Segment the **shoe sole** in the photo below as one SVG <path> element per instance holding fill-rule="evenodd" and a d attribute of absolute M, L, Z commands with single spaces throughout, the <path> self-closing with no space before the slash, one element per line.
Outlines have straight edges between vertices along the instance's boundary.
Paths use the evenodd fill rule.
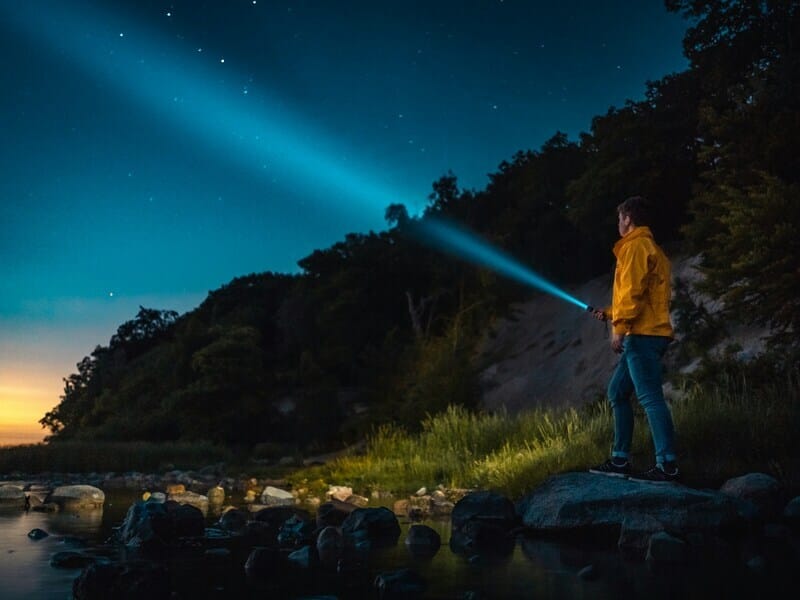
<path fill-rule="evenodd" d="M 638 483 L 643 483 L 657 485 L 662 485 L 675 484 L 679 482 L 676 480 L 658 481 L 643 479 L 637 479 L 633 477 L 627 477 L 630 481 Z"/>
<path fill-rule="evenodd" d="M 611 477 L 622 478 L 628 478 L 629 476 L 623 473 L 617 473 L 601 471 L 597 470 L 589 469 L 588 472 L 590 473 L 603 475 Z"/>

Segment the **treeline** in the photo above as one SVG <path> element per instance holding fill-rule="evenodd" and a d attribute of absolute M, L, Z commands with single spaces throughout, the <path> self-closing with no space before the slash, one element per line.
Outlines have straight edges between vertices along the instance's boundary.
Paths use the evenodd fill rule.
<path fill-rule="evenodd" d="M 390 421 L 414 428 L 427 413 L 436 413 L 451 403 L 474 407 L 480 390 L 471 357 L 475 342 L 492 318 L 530 291 L 423 246 L 413 235 L 415 221 L 441 215 L 457 221 L 560 284 L 578 281 L 610 269 L 616 228 L 614 207 L 629 195 L 647 196 L 653 205 L 655 234 L 661 242 L 680 241 L 703 257 L 707 291 L 725 301 L 726 315 L 773 326 L 772 346 L 790 357 L 800 322 L 800 156 L 795 145 L 800 137 L 798 30 L 798 3 L 787 0 L 756 2 L 666 0 L 667 9 L 683 13 L 691 22 L 683 44 L 691 68 L 648 83 L 645 98 L 593 118 L 590 132 L 573 141 L 558 132 L 537 151 L 524 151 L 501 163 L 484 191 L 462 190 L 451 173 L 436 181 L 424 214 L 413 218 L 401 204 L 386 207 L 387 231 L 351 235 L 298 261 L 303 273 L 295 276 L 266 273 L 237 278 L 210 294 L 198 308 L 186 314 L 144 308 L 105 345 L 97 347 L 66 380 L 61 402 L 40 421 L 52 431 L 51 440 L 86 439 L 141 440 L 205 440 L 240 446 L 294 444 L 309 450 L 358 439 L 372 424 Z"/>

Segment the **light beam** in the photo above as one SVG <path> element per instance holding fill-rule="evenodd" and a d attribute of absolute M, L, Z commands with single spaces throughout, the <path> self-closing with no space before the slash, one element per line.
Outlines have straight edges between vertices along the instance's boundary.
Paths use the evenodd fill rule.
<path fill-rule="evenodd" d="M 571 303 L 585 310 L 591 310 L 590 306 L 574 297 L 531 270 L 513 258 L 490 245 L 476 236 L 440 218 L 425 217 L 416 224 L 417 232 L 423 241 L 459 258 L 489 269 L 516 281 Z"/>

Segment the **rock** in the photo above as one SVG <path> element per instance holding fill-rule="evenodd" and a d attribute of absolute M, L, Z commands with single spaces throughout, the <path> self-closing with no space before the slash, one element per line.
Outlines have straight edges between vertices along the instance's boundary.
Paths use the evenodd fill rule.
<path fill-rule="evenodd" d="M 746 566 L 751 570 L 759 573 L 763 572 L 766 568 L 767 563 L 765 557 L 758 555 L 752 557 L 746 561 Z"/>
<path fill-rule="evenodd" d="M 577 575 L 581 579 L 587 581 L 592 581 L 597 579 L 599 574 L 597 570 L 594 565 L 588 565 L 580 570 Z"/>
<path fill-rule="evenodd" d="M 349 515 L 342 524 L 342 534 L 347 543 L 357 545 L 360 541 L 365 541 L 379 545 L 392 545 L 396 543 L 401 531 L 400 526 L 394 513 L 385 507 L 377 508 L 358 508 Z"/>
<path fill-rule="evenodd" d="M 347 503 L 359 507 L 367 507 L 369 503 L 369 499 L 365 497 L 354 494 L 352 494 L 344 501 Z"/>
<path fill-rule="evenodd" d="M 245 564 L 245 571 L 248 577 L 263 580 L 270 580 L 277 577 L 280 578 L 285 572 L 286 562 L 281 552 L 275 548 L 256 547 L 250 553 Z"/>
<path fill-rule="evenodd" d="M 209 489 L 207 493 L 207 496 L 209 504 L 217 506 L 221 506 L 225 500 L 225 491 L 223 487 L 218 485 L 214 487 Z"/>
<path fill-rule="evenodd" d="M 589 528 L 618 532 L 626 519 L 635 519 L 633 523 L 653 522 L 648 519 L 659 521 L 667 531 L 686 533 L 693 531 L 706 532 L 720 532 L 740 523 L 737 501 L 721 493 L 696 490 L 676 485 L 662 486 L 594 475 L 589 473 L 568 473 L 551 477 L 519 502 L 517 507 L 525 525 L 534 530 L 555 533 L 563 533 Z"/>
<path fill-rule="evenodd" d="M 302 569 L 309 569 L 316 563 L 317 558 L 311 546 L 303 546 L 303 547 L 289 554 L 286 560 L 291 564 Z"/>
<path fill-rule="evenodd" d="M 26 496 L 22 486 L 6 484 L 4 485 L 0 485 L 0 507 L 5 508 L 24 508 L 26 504 Z"/>
<path fill-rule="evenodd" d="M 267 486 L 262 493 L 261 498 L 261 503 L 268 506 L 293 506 L 296 502 L 294 496 L 289 492 L 285 490 L 270 486 Z"/>
<path fill-rule="evenodd" d="M 168 499 L 182 505 L 187 505 L 195 507 L 204 515 L 208 514 L 209 502 L 207 497 L 190 491 L 182 491 L 184 492 L 169 493 Z"/>
<path fill-rule="evenodd" d="M 330 500 L 334 499 L 339 501 L 344 502 L 351 496 L 353 495 L 353 491 L 352 487 L 346 486 L 331 485 L 326 493 L 326 500 Z"/>
<path fill-rule="evenodd" d="M 401 499 L 394 502 L 392 510 L 395 514 L 406 518 L 409 514 L 410 504 L 408 499 Z"/>
<path fill-rule="evenodd" d="M 73 551 L 61 551 L 52 555 L 50 561 L 50 565 L 55 568 L 61 568 L 70 569 L 83 568 L 95 562 L 94 558 L 79 552 Z"/>
<path fill-rule="evenodd" d="M 51 502 L 47 502 L 37 506 L 33 506 L 32 509 L 37 512 L 54 513 L 60 511 L 60 507 L 58 504 Z"/>
<path fill-rule="evenodd" d="M 425 496 L 428 494 L 427 489 L 427 488 L 423 486 L 423 487 L 418 490 L 417 491 L 415 494 L 417 496 Z"/>
<path fill-rule="evenodd" d="M 165 504 L 172 519 L 173 525 L 173 531 L 176 538 L 191 537 L 203 537 L 205 529 L 205 521 L 204 516 L 201 510 L 194 506 L 186 504 L 174 506 L 176 505 Z"/>
<path fill-rule="evenodd" d="M 111 598 L 118 600 L 139 600 L 144 597 L 150 600 L 167 600 L 171 598 L 169 574 L 165 566 L 143 561 L 137 561 L 118 564 L 98 563 L 88 565 L 73 582 L 73 596 L 75 600 L 105 600 Z"/>
<path fill-rule="evenodd" d="M 57 487 L 47 498 L 45 504 L 49 503 L 53 503 L 59 506 L 61 510 L 68 511 L 97 510 L 103 508 L 105 496 L 103 491 L 95 487 L 87 485 L 68 485 Z"/>
<path fill-rule="evenodd" d="M 327 526 L 317 535 L 316 546 L 318 555 L 323 565 L 330 567 L 336 565 L 342 554 L 343 548 L 343 540 L 341 532 L 337 527 L 331 526 Z"/>
<path fill-rule="evenodd" d="M 685 542 L 663 531 L 653 534 L 650 538 L 647 551 L 646 560 L 662 563 L 682 563 L 688 561 L 688 547 Z"/>
<path fill-rule="evenodd" d="M 149 495 L 148 502 L 159 503 L 165 503 L 167 500 L 167 495 L 163 492 L 154 492 Z"/>
<path fill-rule="evenodd" d="M 43 530 L 38 528 L 33 528 L 27 535 L 30 539 L 35 540 L 40 540 L 45 538 L 49 536 L 47 532 Z"/>
<path fill-rule="evenodd" d="M 438 490 L 431 495 L 430 506 L 430 513 L 434 516 L 444 516 L 451 515 L 454 508 L 455 504 L 447 499 L 446 495 L 442 491 Z"/>
<path fill-rule="evenodd" d="M 422 597 L 427 587 L 424 579 L 414 571 L 409 569 L 401 569 L 394 571 L 381 573 L 375 578 L 374 585 L 378 593 L 379 598 L 383 599 L 406 598 Z"/>
<path fill-rule="evenodd" d="M 171 501 L 164 504 L 138 501 L 131 506 L 119 531 L 120 541 L 128 546 L 141 548 L 146 551 L 152 551 L 175 544 L 180 537 L 201 537 L 205 531 L 203 514 L 198 508 L 188 505 L 181 505 Z"/>
<path fill-rule="evenodd" d="M 764 473 L 751 473 L 727 481 L 719 488 L 721 493 L 731 497 L 752 502 L 757 508 L 759 518 L 771 518 L 780 515 L 782 487 L 776 479 Z"/>
<path fill-rule="evenodd" d="M 783 511 L 783 518 L 788 525 L 794 529 L 800 529 L 800 495 L 791 500 L 785 507 Z"/>
<path fill-rule="evenodd" d="M 494 492 L 483 491 L 466 494 L 454 507 L 451 515 L 452 529 L 450 549 L 457 554 L 473 555 L 479 553 L 506 555 L 513 551 L 514 539 L 508 534 L 518 521 L 514 506 L 507 498 Z"/>
<path fill-rule="evenodd" d="M 321 505 L 317 510 L 316 523 L 319 528 L 330 526 L 340 526 L 351 512 L 352 513 L 356 508 L 355 505 L 334 499 Z"/>
<path fill-rule="evenodd" d="M 219 527 L 225 531 L 237 533 L 243 531 L 247 524 L 248 519 L 247 514 L 240 510 L 236 509 L 232 509 L 225 512 L 220 518 L 218 522 Z"/>
<path fill-rule="evenodd" d="M 252 541 L 260 545 L 277 546 L 278 542 L 278 536 L 285 522 L 295 516 L 304 521 L 310 521 L 311 517 L 307 511 L 293 506 L 274 506 L 264 508 L 255 513 L 253 520 L 248 522 L 243 533 Z"/>
<path fill-rule="evenodd" d="M 454 529 L 459 530 L 469 521 L 476 520 L 491 522 L 504 529 L 510 529 L 517 524 L 517 516 L 514 505 L 505 497 L 494 492 L 481 491 L 468 494 L 461 499 L 455 506 L 451 515 L 451 521 Z"/>
<path fill-rule="evenodd" d="M 405 540 L 405 545 L 412 555 L 420 557 L 432 557 L 437 553 L 441 545 L 441 537 L 435 530 L 425 525 L 421 525 L 417 524 L 410 527 Z"/>
<path fill-rule="evenodd" d="M 310 542 L 314 528 L 313 522 L 307 519 L 302 518 L 297 515 L 294 515 L 286 520 L 281 527 L 277 537 L 278 544 L 282 548 L 298 548 Z"/>
<path fill-rule="evenodd" d="M 306 510 L 292 506 L 273 506 L 264 508 L 254 514 L 253 520 L 267 523 L 279 530 L 282 525 L 291 517 L 296 516 L 304 520 L 310 520 L 311 516 Z"/>

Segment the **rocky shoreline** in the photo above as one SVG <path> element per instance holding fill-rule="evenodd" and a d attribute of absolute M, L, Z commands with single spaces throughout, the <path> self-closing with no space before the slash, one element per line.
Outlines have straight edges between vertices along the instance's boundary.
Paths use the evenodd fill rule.
<path fill-rule="evenodd" d="M 439 534 L 421 521 L 431 518 L 450 518 L 451 538 L 444 541 L 450 551 L 471 563 L 510 555 L 519 539 L 562 538 L 588 542 L 601 539 L 615 544 L 622 554 L 654 564 L 684 564 L 707 560 L 724 560 L 754 572 L 767 572 L 771 565 L 800 558 L 800 497 L 790 499 L 776 479 L 757 472 L 727 481 L 719 490 L 698 490 L 679 485 L 654 485 L 584 473 L 556 474 L 516 503 L 494 492 L 421 488 L 415 495 L 395 501 L 392 508 L 369 506 L 387 499 L 376 492 L 369 498 L 355 494 L 348 486 L 330 486 L 322 498 L 304 489 L 289 490 L 283 481 L 225 477 L 217 466 L 195 472 L 171 471 L 164 474 L 40 474 L 34 477 L 17 474 L 0 480 L 0 506 L 6 509 L 77 512 L 101 510 L 107 490 L 126 489 L 142 493 L 107 544 L 122 551 L 118 560 L 103 559 L 77 548 L 52 558 L 53 567 L 85 567 L 73 585 L 74 598 L 132 597 L 145 591 L 152 598 L 173 598 L 176 564 L 190 563 L 203 572 L 202 586 L 222 590 L 262 590 L 282 597 L 311 580 L 337 597 L 422 597 L 427 583 L 412 567 L 371 575 L 368 566 L 372 550 L 398 544 L 401 533 L 399 518 L 412 523 L 403 542 L 411 560 L 425 560 L 437 554 L 443 544 Z M 596 565 L 586 564 L 578 576 L 585 579 L 601 577 Z M 36 529 L 28 535 L 33 540 L 48 534 Z"/>

